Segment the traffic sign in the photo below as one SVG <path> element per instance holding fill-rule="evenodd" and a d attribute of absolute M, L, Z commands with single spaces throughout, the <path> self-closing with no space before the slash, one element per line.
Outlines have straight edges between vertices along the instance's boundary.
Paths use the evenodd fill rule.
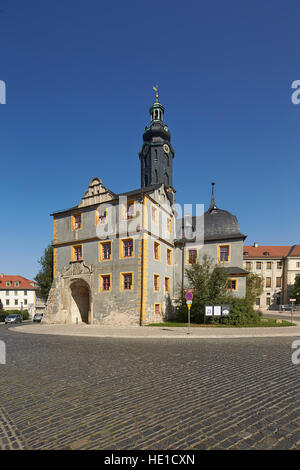
<path fill-rule="evenodd" d="M 191 292 L 187 292 L 185 295 L 186 300 L 193 300 L 193 293 Z"/>

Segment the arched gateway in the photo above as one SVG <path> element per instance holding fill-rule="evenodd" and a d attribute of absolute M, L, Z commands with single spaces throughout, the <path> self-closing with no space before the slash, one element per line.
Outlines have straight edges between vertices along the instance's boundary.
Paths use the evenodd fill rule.
<path fill-rule="evenodd" d="M 71 316 L 71 322 L 76 323 L 83 322 L 89 324 L 91 323 L 91 314 L 90 297 L 89 286 L 85 281 L 80 279 L 81 280 L 75 280 L 70 286 L 70 290 L 71 300 L 70 304 Z"/>
<path fill-rule="evenodd" d="M 93 294 L 92 287 L 94 284 L 94 267 L 85 265 L 83 261 L 78 261 L 72 262 L 55 277 L 49 295 L 43 320 L 44 323 L 56 323 L 67 324 L 72 323 L 74 324 L 84 322 L 82 323 L 93 324 Z"/>

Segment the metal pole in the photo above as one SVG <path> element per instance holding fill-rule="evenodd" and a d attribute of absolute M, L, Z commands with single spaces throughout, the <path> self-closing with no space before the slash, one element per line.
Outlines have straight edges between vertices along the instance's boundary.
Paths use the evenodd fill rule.
<path fill-rule="evenodd" d="M 188 304 L 188 334 L 190 334 L 190 310 L 191 306 L 192 305 Z"/>

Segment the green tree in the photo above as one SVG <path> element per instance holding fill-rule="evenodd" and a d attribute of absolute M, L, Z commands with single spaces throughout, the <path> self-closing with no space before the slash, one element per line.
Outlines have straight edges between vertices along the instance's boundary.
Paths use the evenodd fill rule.
<path fill-rule="evenodd" d="M 193 303 L 191 309 L 191 321 L 198 323 L 204 322 L 205 305 L 216 305 L 224 303 L 231 297 L 227 290 L 227 285 L 228 275 L 223 268 L 213 264 L 212 259 L 207 256 L 204 256 L 201 263 L 193 265 L 185 270 L 188 288 L 194 289 Z M 186 302 L 184 296 L 180 295 L 177 301 L 178 309 L 178 319 L 184 321 L 187 315 L 186 310 Z"/>
<path fill-rule="evenodd" d="M 263 278 L 262 278 L 258 275 L 253 273 L 249 273 L 246 279 L 246 297 L 252 305 L 254 305 L 256 298 L 260 296 L 263 292 Z"/>
<path fill-rule="evenodd" d="M 52 283 L 53 279 L 53 249 L 52 245 L 48 245 L 48 246 L 44 251 L 44 255 L 40 258 L 39 263 L 41 265 L 41 269 L 38 273 L 35 279 L 39 286 L 37 293 L 41 298 L 47 300 L 48 296 Z"/>
<path fill-rule="evenodd" d="M 295 281 L 293 286 L 290 291 L 291 295 L 295 298 L 296 298 L 296 304 L 300 304 L 300 274 L 297 274 L 295 278 Z"/>

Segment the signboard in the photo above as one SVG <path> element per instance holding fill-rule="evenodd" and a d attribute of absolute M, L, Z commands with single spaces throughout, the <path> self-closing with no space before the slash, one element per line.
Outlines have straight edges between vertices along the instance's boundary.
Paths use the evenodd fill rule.
<path fill-rule="evenodd" d="M 221 316 L 221 306 L 214 306 L 214 310 L 213 312 L 214 316 Z"/>
<path fill-rule="evenodd" d="M 290 302 L 296 302 L 296 299 L 289 299 Z"/>
<path fill-rule="evenodd" d="M 206 306 L 205 309 L 205 316 L 213 316 L 217 317 L 224 316 L 229 316 L 230 312 L 230 305 L 226 305 L 220 306 Z"/>
<path fill-rule="evenodd" d="M 222 308 L 222 316 L 229 316 L 230 312 L 230 305 L 223 305 Z"/>
<path fill-rule="evenodd" d="M 205 309 L 205 315 L 208 316 L 213 316 L 213 306 L 206 306 Z"/>

